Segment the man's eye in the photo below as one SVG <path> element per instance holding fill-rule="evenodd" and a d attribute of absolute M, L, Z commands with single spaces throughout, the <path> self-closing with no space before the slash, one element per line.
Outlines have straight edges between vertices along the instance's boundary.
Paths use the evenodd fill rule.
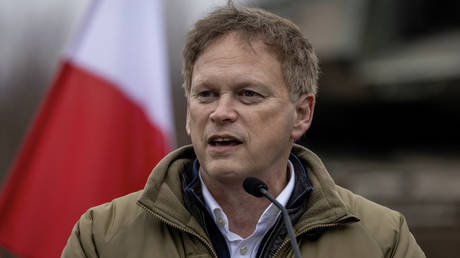
<path fill-rule="evenodd" d="M 213 94 L 209 91 L 201 91 L 203 92 L 199 92 L 198 95 L 197 93 L 198 97 L 202 98 L 211 97 L 212 95 Z"/>
<path fill-rule="evenodd" d="M 243 90 L 240 94 L 245 97 L 253 97 L 257 95 L 257 93 L 253 91 L 249 90 Z"/>
<path fill-rule="evenodd" d="M 196 99 L 200 102 L 204 103 L 208 103 L 214 101 L 218 96 L 219 95 L 215 92 L 208 90 L 202 90 L 204 91 L 200 91 L 195 94 L 194 97 Z"/>
<path fill-rule="evenodd" d="M 241 90 L 239 93 L 240 98 L 243 103 L 250 104 L 254 104 L 258 103 L 263 100 L 263 96 L 257 92 L 252 90 L 248 90 L 244 89 L 246 90 Z"/>

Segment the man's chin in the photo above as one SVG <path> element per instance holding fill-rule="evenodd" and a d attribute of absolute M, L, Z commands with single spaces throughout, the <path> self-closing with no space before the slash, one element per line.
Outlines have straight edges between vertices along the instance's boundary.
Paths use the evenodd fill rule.
<path fill-rule="evenodd" d="M 246 178 L 248 173 L 244 171 L 239 167 L 235 166 L 235 162 L 229 162 L 233 164 L 230 164 L 222 162 L 215 162 L 214 164 L 210 164 L 206 168 L 202 168 L 205 175 L 203 175 L 203 179 L 206 180 L 205 178 L 214 181 L 218 181 L 222 183 L 233 183 L 242 182 Z"/>

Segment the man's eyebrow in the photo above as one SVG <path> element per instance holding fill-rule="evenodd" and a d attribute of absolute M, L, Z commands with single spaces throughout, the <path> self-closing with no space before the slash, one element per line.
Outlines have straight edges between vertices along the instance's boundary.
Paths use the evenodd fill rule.
<path fill-rule="evenodd" d="M 212 85 L 212 83 L 207 80 L 200 80 L 202 79 L 198 80 L 198 81 L 193 83 L 193 85 L 192 89 L 195 88 L 199 87 L 200 88 L 207 87 L 211 87 Z"/>
<path fill-rule="evenodd" d="M 197 78 L 192 80 L 192 85 L 196 85 L 211 84 L 215 81 L 218 81 L 218 78 L 213 78 L 217 76 L 207 75 L 201 75 L 196 77 L 199 77 Z"/>
<path fill-rule="evenodd" d="M 267 86 L 267 82 L 265 82 L 258 80 L 255 79 L 251 80 L 244 80 L 236 83 L 236 86 L 237 88 L 252 87 L 260 88 L 265 87 Z"/>
<path fill-rule="evenodd" d="M 196 84 L 195 82 L 191 88 L 190 94 L 194 94 L 200 91 L 205 90 L 214 90 L 216 87 L 211 83 L 207 81 L 198 81 Z"/>
<path fill-rule="evenodd" d="M 202 75 L 197 78 L 193 80 L 192 81 L 192 85 L 195 86 L 205 86 L 212 87 L 221 83 L 222 82 L 221 77 L 216 75 L 209 74 L 207 75 Z M 262 78 L 258 78 L 254 76 L 250 78 L 238 78 L 231 82 L 233 85 L 242 86 L 265 86 L 270 84 L 270 81 L 265 80 Z"/>

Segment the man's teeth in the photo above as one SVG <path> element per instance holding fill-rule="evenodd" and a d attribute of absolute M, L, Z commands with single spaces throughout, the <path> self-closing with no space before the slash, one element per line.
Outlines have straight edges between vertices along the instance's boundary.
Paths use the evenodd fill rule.
<path fill-rule="evenodd" d="M 219 142 L 233 141 L 233 139 L 227 138 L 217 138 L 212 141 Z"/>
<path fill-rule="evenodd" d="M 236 145 L 240 143 L 239 141 L 233 138 L 219 137 L 215 138 L 210 141 L 210 144 L 215 145 Z"/>

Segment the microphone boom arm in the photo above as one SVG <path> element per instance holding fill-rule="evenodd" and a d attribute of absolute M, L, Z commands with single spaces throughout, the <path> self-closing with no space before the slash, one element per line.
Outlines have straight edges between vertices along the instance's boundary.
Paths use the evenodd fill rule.
<path fill-rule="evenodd" d="M 267 190 L 263 188 L 259 188 L 258 190 L 267 198 L 273 203 L 282 211 L 282 215 L 284 222 L 286 226 L 293 250 L 295 258 L 301 258 L 300 252 L 298 246 L 295 235 L 293 231 L 293 227 L 286 208 L 281 205 Z"/>

